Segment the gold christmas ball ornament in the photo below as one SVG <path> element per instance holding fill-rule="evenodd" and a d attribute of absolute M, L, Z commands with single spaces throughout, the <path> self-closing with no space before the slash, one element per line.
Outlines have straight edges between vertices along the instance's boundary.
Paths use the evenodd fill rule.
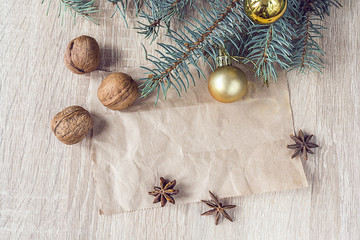
<path fill-rule="evenodd" d="M 94 38 L 84 35 L 79 37 L 72 40 L 68 45 L 65 53 L 64 60 L 65 64 L 68 69 L 74 73 L 78 74 L 82 74 L 91 72 L 97 69 L 100 63 L 100 50 L 99 46 L 97 42 Z"/>
<path fill-rule="evenodd" d="M 103 105 L 108 108 L 112 110 L 119 110 L 124 109 L 133 104 L 135 100 L 139 97 L 139 92 L 137 84 L 130 75 L 123 73 L 117 72 L 119 73 L 113 73 L 108 76 L 103 80 L 98 89 L 97 94 L 98 98 Z"/>
<path fill-rule="evenodd" d="M 60 112 L 55 115 L 51 121 L 51 128 L 54 134 L 59 140 L 65 144 L 70 145 L 80 142 L 85 136 L 89 133 L 93 126 L 93 121 L 89 112 L 80 106 L 71 106 L 64 109 Z"/>
<path fill-rule="evenodd" d="M 236 101 L 242 98 L 245 94 L 247 90 L 248 82 L 244 72 L 240 69 L 234 66 L 227 65 L 229 66 L 221 66 L 216 69 L 210 76 L 208 82 L 208 88 L 210 93 L 212 97 L 221 102 L 226 103 L 231 103 Z"/>
<path fill-rule="evenodd" d="M 244 0 L 244 9 L 245 13 L 250 19 L 256 23 L 264 25 L 273 23 L 283 16 L 282 15 L 285 13 L 287 6 L 287 0 Z"/>

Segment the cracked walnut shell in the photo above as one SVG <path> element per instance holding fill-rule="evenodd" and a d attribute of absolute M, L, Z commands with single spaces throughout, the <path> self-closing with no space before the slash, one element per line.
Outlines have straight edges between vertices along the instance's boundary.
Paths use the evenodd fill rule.
<path fill-rule="evenodd" d="M 94 38 L 87 36 L 83 35 L 74 39 L 68 44 L 64 58 L 65 66 L 71 71 L 77 74 L 81 74 L 88 73 L 98 68 L 100 61 L 100 51 L 99 46 L 97 42 Z"/>
<path fill-rule="evenodd" d="M 127 74 L 123 73 L 113 73 L 104 79 L 98 89 L 97 94 L 98 98 L 103 105 L 108 108 L 114 110 L 119 110 L 124 109 L 131 105 L 138 98 L 139 94 L 137 83 Z"/>
<path fill-rule="evenodd" d="M 62 110 L 61 112 L 57 113 L 51 121 L 51 128 L 53 132 L 58 139 L 65 144 L 70 145 L 75 144 L 79 142 L 89 133 L 93 126 L 93 121 L 89 112 L 83 108 L 79 106 L 71 106 Z"/>

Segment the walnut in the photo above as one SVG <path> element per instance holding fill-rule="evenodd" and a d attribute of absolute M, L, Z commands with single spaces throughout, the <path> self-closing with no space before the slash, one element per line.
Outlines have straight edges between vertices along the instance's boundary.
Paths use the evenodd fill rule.
<path fill-rule="evenodd" d="M 120 110 L 126 108 L 132 104 L 138 98 L 139 94 L 138 87 L 135 81 L 128 75 L 124 73 L 112 73 L 102 81 L 101 85 L 99 86 L 97 94 L 98 98 L 103 105 L 108 108 L 114 110 Z"/>
<path fill-rule="evenodd" d="M 51 121 L 51 128 L 56 137 L 62 142 L 68 145 L 71 145 L 80 142 L 87 134 L 92 129 L 93 125 L 93 121 L 91 117 L 89 112 L 82 107 L 78 106 L 71 106 L 62 110 L 61 112 L 57 113 Z"/>
<path fill-rule="evenodd" d="M 88 73 L 98 68 L 100 61 L 100 51 L 99 46 L 97 42 L 94 38 L 84 35 L 74 39 L 68 44 L 64 58 L 65 66 L 71 71 L 77 74 L 81 74 Z"/>

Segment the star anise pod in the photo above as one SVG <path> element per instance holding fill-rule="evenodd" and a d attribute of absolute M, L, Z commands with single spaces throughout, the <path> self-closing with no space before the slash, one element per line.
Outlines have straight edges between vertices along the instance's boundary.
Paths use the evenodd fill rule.
<path fill-rule="evenodd" d="M 179 190 L 175 189 L 173 189 L 176 184 L 176 180 L 170 181 L 172 182 L 168 182 L 162 177 L 160 177 L 160 187 L 155 186 L 154 189 L 154 191 L 149 192 L 149 195 L 155 196 L 155 198 L 153 202 L 154 204 L 160 202 L 161 202 L 161 207 L 164 207 L 168 201 L 173 204 L 175 204 L 175 200 L 174 199 L 171 195 L 175 195 L 179 193 Z"/>
<path fill-rule="evenodd" d="M 294 158 L 299 155 L 305 159 L 306 161 L 308 158 L 307 153 L 314 154 L 314 152 L 310 149 L 320 147 L 316 144 L 312 143 L 309 142 L 313 136 L 314 135 L 304 136 L 302 130 L 299 130 L 298 136 L 291 134 L 290 136 L 295 143 L 296 144 L 288 145 L 287 144 L 287 148 L 291 149 L 295 149 L 295 151 L 291 158 Z"/>
<path fill-rule="evenodd" d="M 227 219 L 232 222 L 233 222 L 232 218 L 229 216 L 225 210 L 226 209 L 236 208 L 236 205 L 222 205 L 211 191 L 209 191 L 209 193 L 212 199 L 212 201 L 209 201 L 201 200 L 210 207 L 212 208 L 212 209 L 205 212 L 200 215 L 211 215 L 215 214 L 215 225 L 217 225 L 219 221 L 220 217 L 220 215 L 222 215 Z"/>

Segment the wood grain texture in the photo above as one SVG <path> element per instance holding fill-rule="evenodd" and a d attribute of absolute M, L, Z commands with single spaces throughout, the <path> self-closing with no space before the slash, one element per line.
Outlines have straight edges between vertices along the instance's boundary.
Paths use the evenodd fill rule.
<path fill-rule="evenodd" d="M 111 216 L 99 216 L 91 171 L 90 150 L 91 136 L 75 146 L 65 146 L 53 136 L 49 124 L 53 115 L 65 107 L 76 104 L 87 107 L 88 75 L 81 76 L 73 74 L 64 67 L 63 56 L 67 43 L 72 39 L 83 34 L 91 35 L 98 40 L 102 53 L 101 69 L 112 71 L 129 66 L 144 64 L 142 49 L 134 52 L 130 45 L 134 44 L 131 37 L 136 31 L 124 28 L 121 18 L 110 19 L 113 7 L 105 1 L 100 2 L 100 7 L 107 10 L 100 15 L 100 27 L 78 18 L 76 26 L 66 17 L 63 26 L 53 13 L 46 17 L 47 6 L 37 1 L 3 1 L 0 10 L 1 43 L 0 116 L 0 239 L 312 239 L 360 239 L 360 74 L 360 30 L 360 2 L 356 0 L 343 1 L 343 8 L 331 11 L 331 17 L 324 22 L 328 29 L 321 44 L 326 52 L 326 69 L 323 74 L 297 75 L 293 73 L 288 74 L 296 130 L 301 128 L 316 135 L 316 140 L 322 147 L 304 164 L 310 188 L 306 189 L 227 199 L 227 203 L 238 204 L 237 210 L 231 212 L 235 222 L 224 222 L 214 227 L 213 217 L 199 216 L 207 207 L 199 203 L 133 212 Z"/>

